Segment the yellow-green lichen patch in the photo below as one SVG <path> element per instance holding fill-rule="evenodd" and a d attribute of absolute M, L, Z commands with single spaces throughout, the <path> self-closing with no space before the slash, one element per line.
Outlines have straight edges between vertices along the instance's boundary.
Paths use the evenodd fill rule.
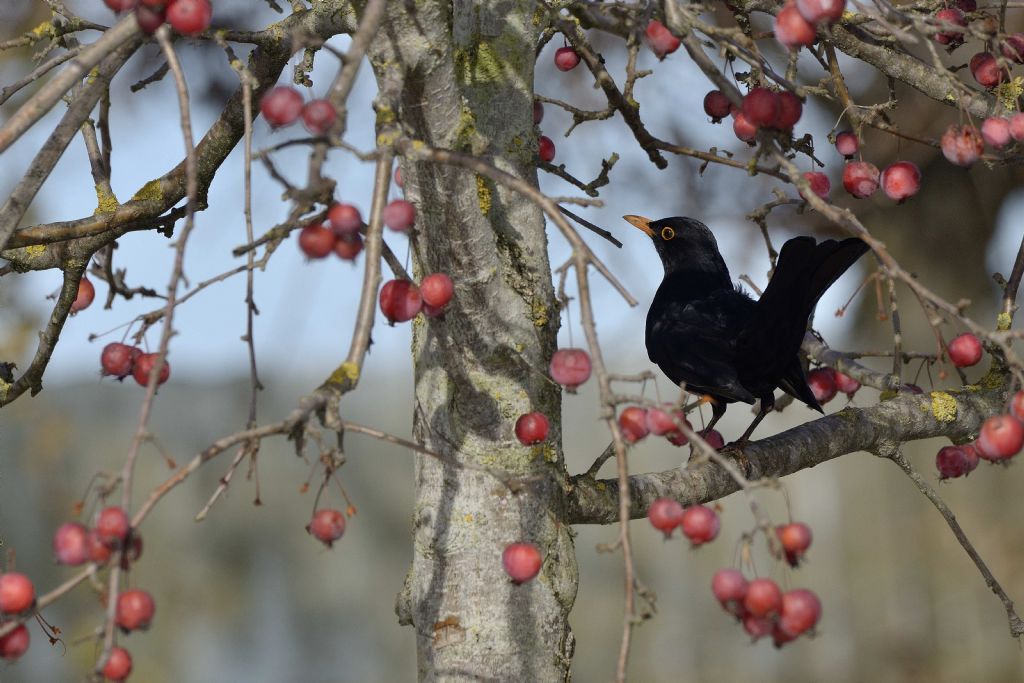
<path fill-rule="evenodd" d="M 484 176 L 477 174 L 476 179 L 477 192 L 479 209 L 484 217 L 488 216 L 490 212 L 492 204 L 492 195 L 488 180 Z"/>
<path fill-rule="evenodd" d="M 332 373 L 328 380 L 332 384 L 342 384 L 347 381 L 354 382 L 360 377 L 360 368 L 356 363 L 350 362 L 344 362 Z"/>
<path fill-rule="evenodd" d="M 1017 102 L 1024 92 L 1024 78 L 1018 76 L 1010 81 L 1002 83 L 993 90 L 996 97 L 1007 111 L 1015 111 Z"/>
<path fill-rule="evenodd" d="M 534 300 L 531 306 L 531 311 L 533 322 L 536 327 L 544 327 L 549 321 L 549 312 L 548 307 L 538 300 Z"/>
<path fill-rule="evenodd" d="M 97 185 L 95 188 L 98 202 L 95 214 L 114 213 L 120 205 L 116 197 L 112 191 L 107 191 Z"/>
<path fill-rule="evenodd" d="M 164 197 L 162 184 L 160 180 L 153 180 L 145 184 L 132 198 L 133 201 L 147 201 L 162 202 Z"/>
<path fill-rule="evenodd" d="M 931 404 L 931 412 L 938 421 L 943 422 L 951 422 L 956 419 L 957 411 L 957 404 L 956 399 L 947 392 L 934 391 L 930 394 L 932 399 Z"/>
<path fill-rule="evenodd" d="M 997 317 L 996 321 L 997 323 L 997 329 L 1000 331 L 1006 331 L 1010 329 L 1012 322 L 1012 317 L 1007 313 L 1000 313 Z"/>

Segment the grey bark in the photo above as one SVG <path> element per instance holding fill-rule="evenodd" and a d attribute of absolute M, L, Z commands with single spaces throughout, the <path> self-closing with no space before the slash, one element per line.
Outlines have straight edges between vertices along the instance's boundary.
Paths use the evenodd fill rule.
<path fill-rule="evenodd" d="M 566 479 L 560 444 L 560 392 L 546 376 L 546 361 L 555 348 L 558 316 L 548 261 L 543 215 L 533 204 L 472 173 L 451 167 L 405 161 L 402 168 L 406 194 L 419 211 L 412 243 L 417 277 L 443 270 L 456 282 L 455 298 L 443 318 L 417 319 L 414 329 L 415 438 L 457 466 L 422 456 L 417 458 L 413 561 L 396 607 L 401 622 L 415 627 L 420 680 L 566 681 L 574 642 L 567 622 L 578 580 L 572 537 L 566 525 L 560 483 Z M 534 22 L 534 1 L 440 2 L 389 3 L 388 15 L 370 54 L 382 95 L 378 102 L 378 122 L 396 119 L 405 134 L 430 145 L 483 155 L 502 169 L 535 184 L 536 134 L 532 119 L 533 63 L 539 28 Z M 539 577 L 517 586 L 504 574 L 501 556 L 506 545 L 520 540 L 537 544 L 545 559 Z M 552 445 L 521 446 L 512 429 L 519 415 L 539 409 L 552 418 Z M 527 481 L 525 485 L 509 488 L 481 468 L 498 469 Z"/>

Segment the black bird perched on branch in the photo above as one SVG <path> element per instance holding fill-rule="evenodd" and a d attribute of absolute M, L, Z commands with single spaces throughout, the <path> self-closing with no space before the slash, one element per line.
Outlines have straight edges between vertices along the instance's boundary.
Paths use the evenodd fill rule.
<path fill-rule="evenodd" d="M 709 396 L 713 401 L 713 415 L 708 430 L 724 415 L 728 402 L 760 403 L 759 413 L 738 442 L 745 442 L 761 420 L 774 407 L 774 392 L 777 387 L 817 410 L 824 412 L 809 388 L 799 352 L 811 312 L 822 295 L 869 247 L 858 238 L 817 241 L 806 236 L 792 238 L 783 244 L 774 273 L 759 301 L 735 287 L 712 232 L 701 221 L 675 216 L 654 221 L 634 214 L 623 218 L 650 236 L 666 271 L 647 315 L 646 345 L 650 359 L 677 385 L 685 383 L 687 390 Z"/>

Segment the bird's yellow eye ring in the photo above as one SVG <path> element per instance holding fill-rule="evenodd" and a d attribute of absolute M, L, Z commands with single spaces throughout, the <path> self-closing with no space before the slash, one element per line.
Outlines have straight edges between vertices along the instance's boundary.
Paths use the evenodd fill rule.
<path fill-rule="evenodd" d="M 675 236 L 675 232 L 673 228 L 669 227 L 664 227 L 661 231 L 661 235 L 662 239 L 667 241 L 672 240 Z"/>

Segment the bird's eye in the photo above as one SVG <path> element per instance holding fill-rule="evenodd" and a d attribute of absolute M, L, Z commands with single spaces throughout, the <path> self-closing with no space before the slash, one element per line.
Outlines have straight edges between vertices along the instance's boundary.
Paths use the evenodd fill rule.
<path fill-rule="evenodd" d="M 667 241 L 672 240 L 675 236 L 675 232 L 673 228 L 669 227 L 662 228 L 661 235 L 662 239 Z"/>

